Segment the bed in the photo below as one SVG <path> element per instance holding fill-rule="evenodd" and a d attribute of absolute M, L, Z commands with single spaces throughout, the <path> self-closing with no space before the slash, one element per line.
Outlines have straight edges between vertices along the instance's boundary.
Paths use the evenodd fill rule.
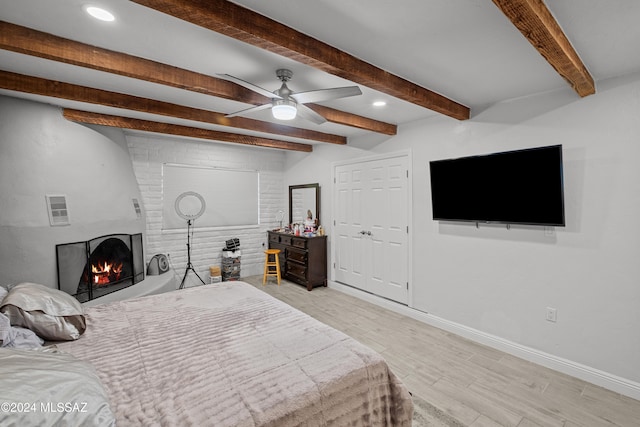
<path fill-rule="evenodd" d="M 95 306 L 85 310 L 86 330 L 79 339 L 57 344 L 59 350 L 91 363 L 104 387 L 118 426 L 138 425 L 159 426 L 410 426 L 413 410 L 410 394 L 379 354 L 342 333 L 314 319 L 244 282 L 236 281 L 194 288 Z"/>

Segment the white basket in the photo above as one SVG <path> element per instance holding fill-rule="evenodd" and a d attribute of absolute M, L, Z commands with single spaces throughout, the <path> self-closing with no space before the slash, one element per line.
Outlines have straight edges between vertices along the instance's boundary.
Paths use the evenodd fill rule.
<path fill-rule="evenodd" d="M 229 251 L 224 251 L 223 249 L 222 253 L 222 257 L 225 258 L 239 258 L 241 255 L 241 250 Z"/>

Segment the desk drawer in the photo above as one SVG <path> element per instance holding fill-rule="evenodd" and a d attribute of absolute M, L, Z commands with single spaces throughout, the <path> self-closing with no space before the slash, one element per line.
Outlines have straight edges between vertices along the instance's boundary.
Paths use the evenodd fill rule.
<path fill-rule="evenodd" d="M 298 248 L 305 249 L 306 249 L 307 245 L 307 240 L 305 239 L 297 238 L 293 237 L 292 240 L 291 245 Z"/>
<path fill-rule="evenodd" d="M 288 245 L 290 246 L 292 241 L 292 237 L 290 236 L 280 235 L 280 243 L 282 243 L 284 245 Z"/>
<path fill-rule="evenodd" d="M 293 276 L 301 279 L 306 280 L 306 272 L 307 270 L 305 265 L 302 265 L 287 261 L 286 264 L 286 273 Z"/>
<path fill-rule="evenodd" d="M 280 236 L 277 234 L 275 234 L 269 233 L 269 241 L 272 242 L 279 243 L 280 241 Z"/>
<path fill-rule="evenodd" d="M 305 251 L 301 251 L 289 248 L 287 248 L 286 251 L 286 256 L 287 260 L 290 260 L 304 264 L 308 263 L 307 262 L 307 252 Z"/>

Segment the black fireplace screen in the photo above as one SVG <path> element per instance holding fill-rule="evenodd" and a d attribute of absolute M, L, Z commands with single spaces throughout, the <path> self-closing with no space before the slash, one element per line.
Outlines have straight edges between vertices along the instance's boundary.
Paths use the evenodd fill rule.
<path fill-rule="evenodd" d="M 74 296 L 81 302 L 85 302 L 138 283 L 144 279 L 144 261 L 143 256 L 142 233 L 132 235 L 126 234 L 118 234 L 103 236 L 87 241 L 56 245 L 56 251 L 58 275 L 58 288 Z"/>

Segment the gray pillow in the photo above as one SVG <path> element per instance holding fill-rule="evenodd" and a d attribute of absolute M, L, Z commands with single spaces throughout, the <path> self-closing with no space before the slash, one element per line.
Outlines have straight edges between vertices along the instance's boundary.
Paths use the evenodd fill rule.
<path fill-rule="evenodd" d="M 43 340 L 32 331 L 25 328 L 11 326 L 8 317 L 1 313 L 0 314 L 0 344 L 2 347 L 23 348 L 38 348 L 42 346 Z"/>
<path fill-rule="evenodd" d="M 89 363 L 80 360 L 69 354 L 62 353 L 0 348 L 0 401 L 3 406 L 0 412 L 0 425 L 25 427 L 34 426 L 67 426 L 108 427 L 115 426 L 115 419 L 110 407 L 107 394 L 94 369 Z"/>
<path fill-rule="evenodd" d="M 29 329 L 45 340 L 56 341 L 77 340 L 86 329 L 86 322 L 82 306 L 74 297 L 62 291 L 33 283 L 20 283 L 12 288 L 2 302 L 0 311 L 8 317 L 12 326 L 24 327 Z"/>

